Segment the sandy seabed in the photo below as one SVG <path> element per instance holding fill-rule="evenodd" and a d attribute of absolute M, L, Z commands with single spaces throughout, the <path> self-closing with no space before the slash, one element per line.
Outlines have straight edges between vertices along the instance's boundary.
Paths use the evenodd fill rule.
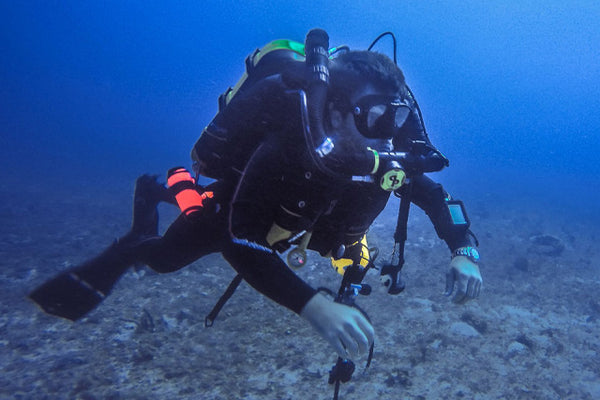
<path fill-rule="evenodd" d="M 204 318 L 235 274 L 219 255 L 210 255 L 175 273 L 160 276 L 144 268 L 128 272 L 101 306 L 76 324 L 46 315 L 25 297 L 29 291 L 53 275 L 96 254 L 127 230 L 130 218 L 131 189 L 127 184 L 102 191 L 44 190 L 4 184 L 1 189 L 3 204 L 0 231 L 0 399 L 330 399 L 334 388 L 326 382 L 337 356 L 303 320 L 242 284 L 211 328 L 204 328 Z M 364 280 L 374 288 L 371 295 L 357 301 L 369 313 L 377 333 L 373 364 L 365 371 L 361 360 L 351 381 L 341 386 L 340 399 L 600 399 L 600 315 L 599 232 L 592 220 L 572 220 L 566 215 L 550 218 L 548 211 L 530 206 L 505 205 L 501 213 L 483 201 L 468 205 L 470 215 L 481 244 L 484 290 L 479 300 L 459 307 L 442 295 L 449 253 L 422 212 L 412 211 L 404 272 L 407 289 L 397 297 L 387 294 L 374 270 Z M 397 203 L 393 201 L 368 233 L 370 244 L 380 247 L 380 263 L 390 255 Z M 337 288 L 340 279 L 326 261 L 313 252 L 306 267 L 298 273 L 314 286 Z M 176 211 L 161 206 L 162 229 Z"/>

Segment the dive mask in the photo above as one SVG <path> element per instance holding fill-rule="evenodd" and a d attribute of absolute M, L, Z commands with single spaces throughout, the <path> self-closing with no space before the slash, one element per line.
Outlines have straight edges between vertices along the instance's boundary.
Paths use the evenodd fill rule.
<path fill-rule="evenodd" d="M 406 101 L 394 96 L 375 95 L 362 96 L 355 104 L 351 111 L 352 111 L 357 129 L 364 137 L 372 139 L 384 139 L 393 137 L 406 121 L 411 111 L 410 107 Z"/>

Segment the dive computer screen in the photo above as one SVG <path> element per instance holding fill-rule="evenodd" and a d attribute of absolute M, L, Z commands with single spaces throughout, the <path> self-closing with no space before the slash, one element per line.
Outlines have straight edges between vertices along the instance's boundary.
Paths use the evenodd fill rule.
<path fill-rule="evenodd" d="M 449 210 L 453 225 L 467 225 L 468 221 L 463 206 L 462 202 L 458 201 L 447 201 L 448 210 Z"/>

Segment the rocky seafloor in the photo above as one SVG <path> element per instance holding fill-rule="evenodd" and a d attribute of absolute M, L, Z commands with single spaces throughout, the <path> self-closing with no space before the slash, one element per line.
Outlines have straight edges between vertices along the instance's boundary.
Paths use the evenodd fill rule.
<path fill-rule="evenodd" d="M 0 232 L 0 399 L 330 399 L 334 389 L 327 383 L 329 371 L 336 359 L 334 352 L 302 319 L 242 284 L 211 328 L 204 328 L 204 319 L 235 273 L 218 255 L 210 255 L 177 272 L 160 276 L 144 268 L 128 272 L 101 306 L 76 324 L 44 314 L 25 297 L 29 291 L 56 273 L 100 251 L 129 227 L 131 188 L 127 185 L 100 190 L 41 189 L 3 184 L 0 194 L 3 202 Z M 340 399 L 600 399 L 600 288 L 598 230 L 592 221 L 551 215 L 531 205 L 505 205 L 501 212 L 483 200 L 467 207 L 481 244 L 484 289 L 479 300 L 459 307 L 442 295 L 449 254 L 422 212 L 412 212 L 404 273 L 408 288 L 398 296 L 387 295 L 374 270 L 366 278 L 374 293 L 357 301 L 371 316 L 377 335 L 372 366 L 364 371 L 362 359 L 351 381 L 341 386 Z M 381 248 L 380 261 L 389 256 L 397 203 L 391 203 L 369 232 L 370 244 Z M 340 279 L 326 261 L 311 253 L 308 265 L 298 273 L 315 286 L 337 287 Z M 163 228 L 175 211 L 161 207 Z"/>

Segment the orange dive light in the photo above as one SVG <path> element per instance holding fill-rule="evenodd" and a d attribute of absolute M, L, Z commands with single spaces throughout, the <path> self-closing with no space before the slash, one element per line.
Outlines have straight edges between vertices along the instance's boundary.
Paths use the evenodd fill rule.
<path fill-rule="evenodd" d="M 213 192 L 207 191 L 199 194 L 201 187 L 197 186 L 195 180 L 185 168 L 181 167 L 177 167 L 169 170 L 167 174 L 167 185 L 174 195 L 178 205 L 182 212 L 187 216 L 202 210 L 204 207 L 203 203 L 205 199 L 213 197 Z"/>

